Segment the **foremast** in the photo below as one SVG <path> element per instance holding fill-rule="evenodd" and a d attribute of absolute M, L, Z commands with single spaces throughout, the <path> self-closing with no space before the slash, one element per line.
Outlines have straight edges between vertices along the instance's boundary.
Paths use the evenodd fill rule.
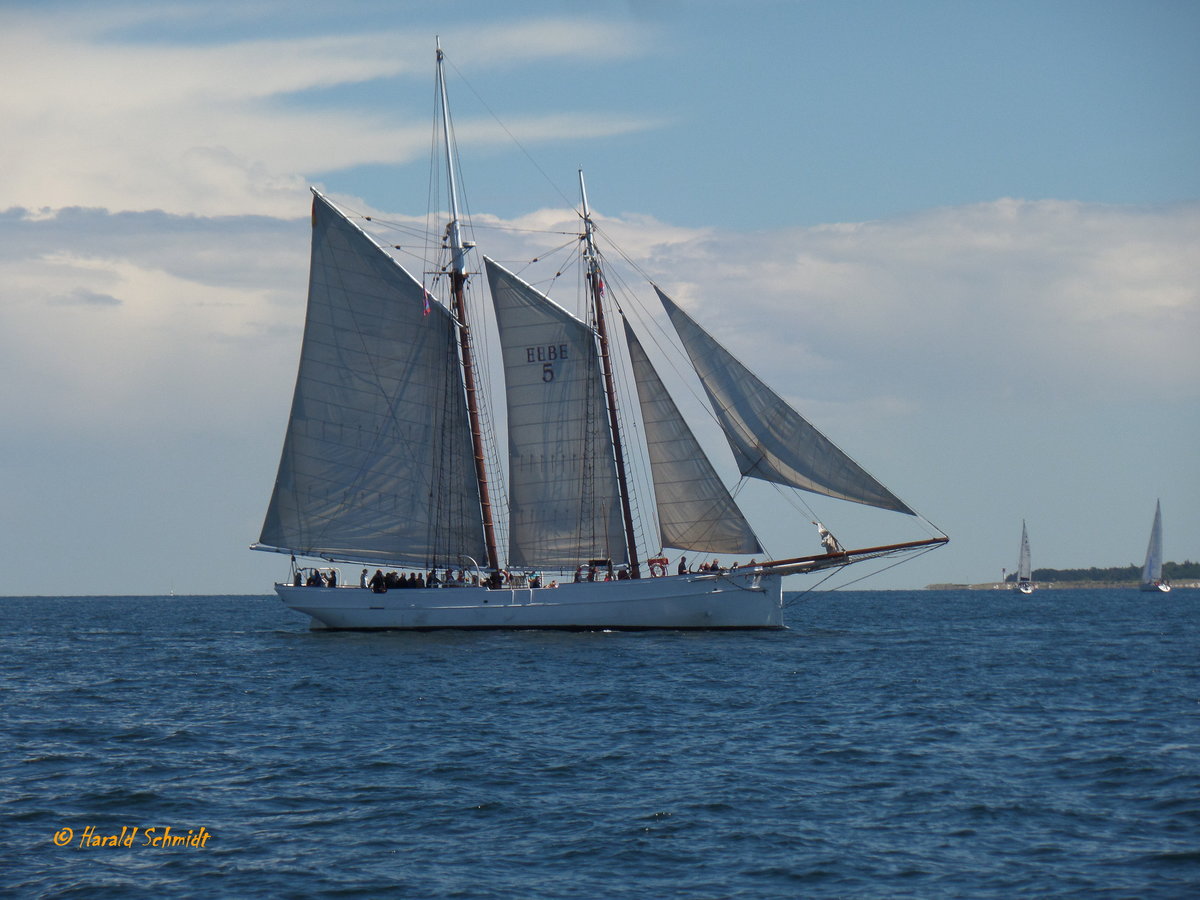
<path fill-rule="evenodd" d="M 447 239 L 451 255 L 451 288 L 454 312 L 458 323 L 459 347 L 473 447 L 474 462 L 483 522 L 488 568 L 493 571 L 500 569 L 488 478 L 470 329 L 465 296 L 467 277 L 466 252 L 467 247 L 462 238 L 444 72 L 444 54 L 438 40 L 436 52 L 437 65 L 436 70 L 447 171 L 450 220 L 447 227 Z"/>
<path fill-rule="evenodd" d="M 585 247 L 586 275 L 593 303 L 610 428 L 613 444 L 627 553 L 633 578 L 640 578 L 640 568 L 631 508 L 630 494 L 620 429 L 612 362 L 603 305 L 604 286 L 603 275 L 594 241 L 594 224 L 590 216 L 583 173 L 581 168 L 579 174 Z"/>

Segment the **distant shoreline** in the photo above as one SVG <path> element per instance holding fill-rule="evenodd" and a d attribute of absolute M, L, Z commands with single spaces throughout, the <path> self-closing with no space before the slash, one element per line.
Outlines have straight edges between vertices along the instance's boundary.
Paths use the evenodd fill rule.
<path fill-rule="evenodd" d="M 1121 582 L 1050 581 L 1046 582 L 1033 582 L 1038 589 L 1118 589 L 1125 590 L 1136 589 L 1140 586 L 1139 582 Z M 926 586 L 925 590 L 988 590 L 1011 591 L 1015 590 L 1015 584 L 1010 582 L 993 582 L 989 583 L 965 584 L 931 584 Z M 1172 582 L 1172 588 L 1200 588 L 1200 581 Z"/>

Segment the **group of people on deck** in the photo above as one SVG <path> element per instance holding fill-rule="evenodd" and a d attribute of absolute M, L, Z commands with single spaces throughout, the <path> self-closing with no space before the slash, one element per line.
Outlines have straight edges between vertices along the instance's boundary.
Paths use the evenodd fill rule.
<path fill-rule="evenodd" d="M 711 562 L 702 562 L 695 571 L 701 573 L 721 573 L 740 568 L 754 568 L 758 566 L 757 559 L 751 559 L 748 563 L 742 564 L 734 563 L 728 566 L 722 566 L 715 557 Z M 681 575 L 686 574 L 691 570 L 687 566 L 686 557 L 681 555 L 678 566 L 677 574 Z"/>
<path fill-rule="evenodd" d="M 373 576 L 368 577 L 369 570 L 364 568 L 360 576 L 360 587 L 369 588 L 378 594 L 393 589 L 423 589 L 429 587 L 478 585 L 478 577 L 467 573 L 465 569 L 455 570 L 448 568 L 444 570 L 443 576 L 439 576 L 437 570 L 430 570 L 427 574 L 419 572 L 411 572 L 404 574 L 393 571 L 385 573 L 378 568 Z"/>
<path fill-rule="evenodd" d="M 359 587 L 381 593 L 395 589 L 411 589 L 467 587 L 483 586 L 492 589 L 515 587 L 538 589 L 544 586 L 539 574 L 513 576 L 506 570 L 495 571 L 481 580 L 479 573 L 470 573 L 465 569 L 455 570 L 447 567 L 440 576 L 436 568 L 425 573 L 413 572 L 405 574 L 392 571 L 384 573 L 382 569 L 377 569 L 374 575 L 369 575 L 369 569 L 364 568 L 361 573 Z M 548 587 L 557 588 L 557 581 L 551 581 Z"/>
<path fill-rule="evenodd" d="M 294 586 L 313 586 L 336 587 L 338 583 L 337 578 L 337 571 L 333 569 L 323 572 L 318 569 L 312 569 L 306 579 L 298 569 L 295 573 L 293 582 Z"/>
<path fill-rule="evenodd" d="M 440 578 L 436 569 L 424 574 L 420 572 L 399 573 L 395 571 L 384 572 L 379 568 L 372 576 L 365 567 L 360 575 L 360 587 L 382 593 L 392 589 L 419 589 L 436 587 L 483 586 L 493 590 L 516 586 L 536 589 L 543 587 L 542 578 L 535 574 L 514 579 L 507 570 L 496 571 L 481 582 L 479 574 L 446 568 Z M 574 574 L 574 582 L 604 582 L 626 580 L 633 577 L 627 566 L 614 567 L 611 561 L 602 561 L 580 564 Z M 755 568 L 758 564 L 754 558 L 745 564 L 734 563 L 727 567 L 721 565 L 717 558 L 701 563 L 697 569 L 689 569 L 686 556 L 680 556 L 677 567 L 677 575 L 684 575 L 693 572 L 709 574 L 725 572 L 741 568 Z M 302 580 L 301 570 L 295 572 L 294 585 L 337 587 L 337 571 L 312 569 L 306 579 Z M 818 525 L 819 535 L 828 554 L 844 552 L 836 539 L 820 523 L 813 523 Z M 667 559 L 661 557 L 649 560 L 651 577 L 665 576 Z M 558 588 L 558 581 L 551 581 L 548 587 Z"/>
<path fill-rule="evenodd" d="M 589 582 L 604 582 L 626 580 L 633 577 L 627 567 L 614 567 L 610 564 L 607 565 L 593 563 L 580 565 L 576 570 L 573 579 L 574 583 Z M 722 566 L 716 558 L 709 562 L 702 562 L 697 569 L 689 569 L 686 556 L 680 556 L 675 574 L 682 575 L 692 572 L 707 573 L 721 573 L 741 568 L 754 568 L 758 566 L 757 560 L 753 559 L 743 564 L 734 563 L 728 566 Z M 665 558 L 649 559 L 650 577 L 661 577 L 667 573 Z"/>

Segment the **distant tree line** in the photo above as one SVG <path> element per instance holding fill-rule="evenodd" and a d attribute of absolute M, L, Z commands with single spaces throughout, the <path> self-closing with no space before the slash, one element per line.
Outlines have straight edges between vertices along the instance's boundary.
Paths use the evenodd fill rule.
<path fill-rule="evenodd" d="M 1138 582 L 1141 577 L 1141 565 L 1130 565 L 1125 567 L 1074 569 L 1063 570 L 1044 568 L 1032 570 L 1033 581 L 1044 582 Z M 1165 562 L 1163 566 L 1163 577 L 1169 581 L 1200 578 L 1200 562 L 1185 561 L 1181 563 Z M 1016 581 L 1016 573 L 1008 575 L 1005 580 L 1011 583 Z"/>

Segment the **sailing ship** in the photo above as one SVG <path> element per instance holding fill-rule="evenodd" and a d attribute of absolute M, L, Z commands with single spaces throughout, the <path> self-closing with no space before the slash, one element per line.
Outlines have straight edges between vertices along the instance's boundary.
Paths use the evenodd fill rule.
<path fill-rule="evenodd" d="M 500 350 L 499 365 L 480 364 L 482 332 L 466 298 L 478 269 L 474 243 L 464 236 L 441 42 L 437 47 L 438 138 L 445 165 L 448 221 L 435 240 L 444 256 L 426 271 L 414 276 L 350 214 L 313 189 L 310 281 L 299 367 L 279 468 L 257 549 L 290 554 L 293 577 L 275 589 L 287 607 L 312 617 L 312 627 L 342 629 L 526 628 L 783 628 L 783 577 L 841 569 L 853 563 L 929 550 L 949 541 L 944 532 L 925 539 L 846 550 L 829 534 L 824 553 L 767 560 L 758 538 L 660 377 L 647 346 L 623 316 L 618 340 L 610 327 L 604 264 L 580 171 L 580 258 L 588 312 L 578 317 L 500 263 L 483 257 Z M 685 350 L 743 477 L 892 511 L 928 523 L 827 439 L 656 286 L 656 295 Z M 651 539 L 635 529 L 625 410 L 618 407 L 615 370 L 632 371 L 640 415 L 636 431 L 654 495 Z M 483 381 L 502 370 L 506 413 L 507 485 L 498 476 L 497 430 Z M 756 557 L 747 564 L 670 570 L 669 551 Z M 348 585 L 337 565 L 363 566 Z"/>
<path fill-rule="evenodd" d="M 1018 591 L 1024 594 L 1030 594 L 1034 591 L 1036 586 L 1032 580 L 1031 556 L 1030 547 L 1025 521 L 1023 520 L 1022 525 L 1016 586 Z"/>
<path fill-rule="evenodd" d="M 1151 532 L 1141 576 L 1140 591 L 1156 591 L 1165 593 L 1171 591 L 1171 586 L 1163 577 L 1161 501 L 1156 501 L 1156 509 L 1153 520 Z"/>

